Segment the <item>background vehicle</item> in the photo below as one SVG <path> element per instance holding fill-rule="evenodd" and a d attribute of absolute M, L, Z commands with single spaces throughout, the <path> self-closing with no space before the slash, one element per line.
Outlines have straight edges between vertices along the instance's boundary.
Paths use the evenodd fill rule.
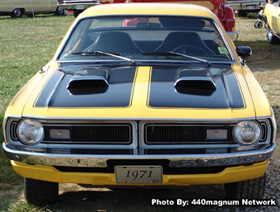
<path fill-rule="evenodd" d="M 209 9 L 216 14 L 218 18 L 219 18 L 225 29 L 232 39 L 232 40 L 236 40 L 238 35 L 238 33 L 235 29 L 235 19 L 234 12 L 231 7 L 225 5 L 225 0 L 177 0 L 176 3 L 189 4 L 194 4 L 207 7 Z M 69 9 L 74 11 L 74 15 L 75 17 L 81 12 L 85 9 L 96 4 L 119 3 L 162 3 L 160 2 L 169 3 L 174 3 L 174 1 L 170 0 L 97 0 L 91 1 L 63 0 L 59 0 L 59 6 L 64 9 Z"/>
<path fill-rule="evenodd" d="M 279 44 L 280 42 L 280 15 L 279 17 L 280 11 L 280 7 L 272 4 L 266 4 L 265 6 L 264 13 L 264 17 L 266 26 L 267 34 L 267 39 L 270 44 Z"/>
<path fill-rule="evenodd" d="M 100 4 L 100 0 L 58 0 L 58 6 L 63 9 L 73 11 L 74 18 L 75 17 L 76 17 L 83 11 L 91 6 L 97 5 Z"/>
<path fill-rule="evenodd" d="M 0 15 L 9 15 L 12 17 L 20 17 L 23 15 L 32 15 L 34 10 L 35 15 L 36 14 L 45 14 L 56 13 L 54 14 L 60 15 L 64 14 L 63 10 L 57 6 L 57 0 L 36 0 L 32 1 L 28 0 L 1 0 L 0 3 Z"/>
<path fill-rule="evenodd" d="M 177 0 L 176 3 L 189 4 L 194 4 L 207 7 L 209 9 L 215 14 L 216 14 L 219 19 L 223 25 L 225 29 L 231 38 L 232 40 L 236 40 L 238 35 L 238 33 L 235 28 L 235 19 L 234 12 L 230 6 L 225 5 L 225 0 Z M 167 3 L 171 3 L 175 1 L 167 0 L 129 0 L 129 2 L 136 3 L 142 2 L 144 3 L 153 2 L 158 3 L 162 2 Z"/>
<path fill-rule="evenodd" d="M 235 11 L 237 11 L 238 16 L 241 17 L 246 17 L 248 12 L 257 12 L 261 9 L 258 7 L 262 4 L 264 4 L 267 2 L 264 0 L 226 0 L 226 5 L 228 5 Z"/>

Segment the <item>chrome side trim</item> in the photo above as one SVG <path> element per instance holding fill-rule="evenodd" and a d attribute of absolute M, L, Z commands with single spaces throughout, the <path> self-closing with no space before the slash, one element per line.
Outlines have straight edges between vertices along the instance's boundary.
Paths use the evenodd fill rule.
<path fill-rule="evenodd" d="M 213 22 L 215 25 L 217 29 L 220 33 L 221 37 L 222 37 L 225 44 L 230 53 L 232 59 L 236 62 L 238 61 L 236 57 L 235 56 L 233 48 L 232 50 L 230 43 L 229 45 L 229 40 L 227 39 L 226 38 L 225 34 L 222 29 L 220 24 L 218 24 L 214 19 Z"/>
<path fill-rule="evenodd" d="M 250 164 L 260 162 L 266 160 L 270 158 L 275 148 L 275 143 L 270 148 L 263 150 L 236 153 L 218 154 L 209 154 L 187 155 L 92 155 L 58 154 L 39 153 L 31 152 L 26 152 L 14 150 L 10 148 L 3 142 L 3 148 L 7 155 L 9 159 L 26 163 L 30 164 L 34 164 L 54 166 L 86 167 L 107 167 L 107 160 L 144 160 L 155 159 L 162 160 L 169 160 L 169 167 L 200 167 L 223 166 L 230 166 L 235 165 Z"/>

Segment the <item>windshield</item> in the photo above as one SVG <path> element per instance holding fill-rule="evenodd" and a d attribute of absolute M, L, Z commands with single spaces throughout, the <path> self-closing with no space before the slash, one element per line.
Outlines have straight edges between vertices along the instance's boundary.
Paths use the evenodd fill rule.
<path fill-rule="evenodd" d="M 64 61 L 91 60 L 89 61 L 112 60 L 120 60 L 123 58 L 128 61 L 147 60 L 192 60 L 194 57 L 209 61 L 233 61 L 230 53 L 222 37 L 214 24 L 213 20 L 209 19 L 180 16 L 172 17 L 174 16 L 143 16 L 139 17 L 123 16 L 119 17 L 96 17 L 84 19 L 78 23 L 59 56 L 59 60 Z M 193 57 L 184 57 L 181 55 L 188 55 Z"/>

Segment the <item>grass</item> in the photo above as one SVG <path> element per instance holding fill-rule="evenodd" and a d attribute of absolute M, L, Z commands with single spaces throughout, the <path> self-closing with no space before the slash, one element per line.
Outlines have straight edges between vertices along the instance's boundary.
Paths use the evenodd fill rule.
<path fill-rule="evenodd" d="M 11 99 L 15 94 L 27 81 L 33 74 L 39 70 L 41 66 L 45 64 L 50 60 L 58 45 L 73 19 L 71 16 L 65 17 L 43 16 L 35 19 L 29 18 L 14 19 L 6 18 L 1 18 L 0 43 L 1 43 L 0 50 L 2 53 L 0 57 L 1 62 L 0 67 L 0 104 L 1 106 L 0 113 L 1 115 Z"/>
<path fill-rule="evenodd" d="M 51 59 L 57 47 L 66 31 L 74 19 L 72 15 L 64 17 L 57 17 L 50 15 L 37 16 L 35 20 L 31 18 L 12 19 L 8 17 L 0 17 L 0 26 L 2 30 L 0 32 L 0 61 L 0 119 L 2 120 L 4 116 L 4 111 L 13 97 L 26 82 L 44 65 Z M 247 60 L 247 64 L 251 69 L 265 92 L 274 110 L 279 126 L 280 114 L 280 86 L 279 82 L 280 76 L 280 61 L 276 58 L 280 51 L 280 46 L 271 45 L 267 43 L 265 29 L 256 29 L 252 26 L 257 18 L 253 16 L 246 19 L 242 18 L 238 18 L 236 23 L 239 34 L 238 41 L 235 42 L 236 46 L 245 45 L 250 45 L 253 51 L 253 55 Z M 39 208 L 19 201 L 22 189 L 22 179 L 13 170 L 1 147 L 0 148 L 0 211 L 34 211 L 38 212 L 49 211 L 60 211 L 59 207 L 53 206 L 57 209 L 45 208 Z M 3 140 L 3 132 L 1 127 L 0 132 L 0 144 Z M 16 186 L 16 193 L 10 193 L 8 192 Z M 278 134 L 280 129 L 278 126 Z"/>
<path fill-rule="evenodd" d="M 30 18 L 12 19 L 8 17 L 0 17 L 0 25 L 1 29 L 0 34 L 0 62 L 0 119 L 3 120 L 5 110 L 13 97 L 28 80 L 44 65 L 50 60 L 55 52 L 57 47 L 70 25 L 74 20 L 73 16 L 62 17 L 58 17 L 50 15 L 38 16 L 34 19 Z M 17 174 L 13 170 L 1 147 L 0 148 L 0 211 L 6 211 L 9 207 L 13 208 L 12 211 L 45 211 L 40 209 L 28 209 L 27 204 L 18 209 L 18 205 L 11 204 L 19 196 L 12 194 L 2 195 L 2 192 L 7 191 L 13 186 L 22 184 L 22 178 Z M 3 131 L 1 126 L 0 133 L 0 142 L 2 145 L 3 139 Z M 23 189 L 21 185 L 21 188 L 19 192 Z"/>
<path fill-rule="evenodd" d="M 4 112 L 9 103 L 13 97 L 26 82 L 44 65 L 50 60 L 55 52 L 57 47 L 70 25 L 74 19 L 73 16 L 60 17 L 52 16 L 39 16 L 34 20 L 30 18 L 13 19 L 6 17 L 0 17 L 0 24 L 1 28 L 0 35 L 0 61 L 1 59 L 0 68 L 0 118 L 3 118 Z M 0 135 L 3 135 L 1 131 Z"/>
<path fill-rule="evenodd" d="M 239 36 L 238 41 L 234 42 L 236 46 L 242 45 L 246 45 L 251 46 L 253 52 L 252 56 L 248 58 L 247 63 L 256 78 L 262 87 L 274 111 L 276 117 L 277 123 L 277 129 L 278 135 L 280 132 L 280 74 L 280 60 L 278 60 L 278 56 L 280 53 L 280 45 L 272 45 L 267 42 L 266 37 L 266 31 L 264 28 L 258 29 L 254 29 L 253 25 L 256 19 L 256 15 L 246 18 L 238 18 L 236 23 L 239 32 Z"/>
<path fill-rule="evenodd" d="M 45 207 L 39 207 L 35 205 L 24 203 L 23 202 L 10 204 L 9 201 L 8 201 L 4 199 L 0 204 L 0 210 L 2 207 L 2 211 L 6 211 L 11 212 L 9 211 L 16 212 L 54 212 L 54 211 Z M 55 212 L 58 212 L 56 209 Z"/>

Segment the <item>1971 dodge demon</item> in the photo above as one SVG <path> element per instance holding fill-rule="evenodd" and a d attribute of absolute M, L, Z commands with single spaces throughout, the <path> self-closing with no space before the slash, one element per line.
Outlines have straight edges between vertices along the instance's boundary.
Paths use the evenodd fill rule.
<path fill-rule="evenodd" d="M 266 169 L 275 146 L 275 121 L 273 113 L 264 93 L 245 63 L 245 58 L 251 54 L 251 47 L 235 47 L 216 16 L 206 8 L 194 5 L 160 4 L 112 4 L 92 7 L 85 11 L 76 19 L 64 38 L 52 60 L 30 80 L 14 98 L 7 109 L 4 120 L 5 141 L 3 147 L 16 172 L 24 177 L 25 195 L 28 202 L 42 204 L 55 201 L 58 195 L 58 183 L 68 183 L 89 184 L 99 186 L 162 186 L 171 185 L 182 186 L 202 184 L 225 184 L 225 192 L 228 198 L 262 198 L 264 193 Z M 136 19 L 138 24 L 130 26 L 130 22 Z"/>

